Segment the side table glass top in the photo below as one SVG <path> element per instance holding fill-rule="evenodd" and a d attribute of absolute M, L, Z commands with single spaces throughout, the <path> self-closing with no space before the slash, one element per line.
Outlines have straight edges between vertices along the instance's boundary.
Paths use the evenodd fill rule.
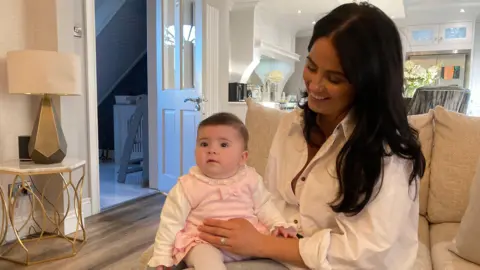
<path fill-rule="evenodd" d="M 12 160 L 0 163 L 0 172 L 10 174 L 14 173 L 17 174 L 46 174 L 51 173 L 70 172 L 84 165 L 85 165 L 85 160 L 83 160 L 72 158 L 65 158 L 61 163 L 53 164 L 36 164 L 32 161 L 28 161 Z"/>

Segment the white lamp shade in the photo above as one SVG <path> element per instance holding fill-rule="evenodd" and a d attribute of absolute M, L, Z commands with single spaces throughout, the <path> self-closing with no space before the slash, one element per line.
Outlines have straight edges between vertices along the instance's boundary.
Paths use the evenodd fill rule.
<path fill-rule="evenodd" d="M 7 53 L 7 67 L 8 85 L 9 93 L 14 94 L 30 94 L 41 95 L 45 94 L 64 95 L 81 95 L 81 66 L 80 59 L 77 55 L 68 53 L 61 53 L 54 51 L 28 50 L 22 50 L 20 51 L 11 51 Z"/>

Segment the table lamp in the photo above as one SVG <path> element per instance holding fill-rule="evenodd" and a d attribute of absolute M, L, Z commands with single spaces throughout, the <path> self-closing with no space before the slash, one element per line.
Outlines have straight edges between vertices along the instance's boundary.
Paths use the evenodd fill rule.
<path fill-rule="evenodd" d="M 62 162 L 66 155 L 67 151 L 67 143 L 58 117 L 52 102 L 52 95 L 81 95 L 81 66 L 80 59 L 77 55 L 68 53 L 61 53 L 54 51 L 28 50 L 22 50 L 7 52 L 7 73 L 9 94 L 18 94 L 41 95 L 42 97 L 38 114 L 34 124 L 28 147 L 29 154 L 32 161 L 38 164 L 52 164 Z"/>

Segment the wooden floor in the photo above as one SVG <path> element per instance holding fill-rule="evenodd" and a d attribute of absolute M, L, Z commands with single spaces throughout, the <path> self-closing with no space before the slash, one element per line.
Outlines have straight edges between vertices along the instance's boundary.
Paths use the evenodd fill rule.
<path fill-rule="evenodd" d="M 0 269 L 57 270 L 98 270 L 102 269 L 115 270 L 126 270 L 137 269 L 138 265 L 138 260 L 142 252 L 148 248 L 153 242 L 159 223 L 160 212 L 164 202 L 165 195 L 157 194 L 152 196 L 141 199 L 135 202 L 126 204 L 86 219 L 87 238 L 87 242 L 78 254 L 74 257 L 52 262 L 27 267 L 0 260 Z M 50 240 L 46 247 L 41 248 L 57 247 L 56 251 L 64 244 L 51 241 L 63 241 L 61 240 Z"/>

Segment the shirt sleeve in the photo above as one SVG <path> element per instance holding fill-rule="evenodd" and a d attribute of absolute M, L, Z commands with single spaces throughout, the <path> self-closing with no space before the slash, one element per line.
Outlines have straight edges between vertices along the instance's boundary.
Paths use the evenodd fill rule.
<path fill-rule="evenodd" d="M 418 250 L 393 250 L 398 247 L 398 242 L 409 243 L 409 248 L 418 242 L 417 234 L 418 226 L 418 200 L 416 196 L 418 189 L 418 182 L 409 186 L 408 182 L 409 172 L 402 166 L 397 163 L 391 162 L 384 166 L 384 178 L 379 194 L 357 215 L 350 218 L 340 213 L 335 220 L 341 230 L 337 233 L 329 229 L 325 229 L 318 231 L 311 236 L 300 239 L 299 244 L 300 254 L 305 264 L 311 269 L 321 270 L 340 269 L 382 269 L 390 262 L 396 260 L 391 256 L 398 256 L 399 252 L 410 252 L 409 256 L 401 256 L 411 258 L 413 264 Z"/>
<path fill-rule="evenodd" d="M 155 239 L 153 255 L 148 264 L 150 267 L 165 266 L 169 267 L 173 265 L 173 257 L 172 255 L 176 234 L 184 228 L 186 220 L 191 208 L 183 189 L 181 185 L 176 184 L 168 194 L 160 216 L 160 224 Z"/>
<path fill-rule="evenodd" d="M 276 227 L 294 227 L 294 224 L 288 224 L 284 218 L 281 213 L 277 208 L 272 200 L 272 197 L 270 193 L 266 188 L 262 178 L 259 174 L 256 188 L 254 191 L 253 198 L 255 210 L 255 213 L 261 222 L 265 225 L 272 231 Z"/>

